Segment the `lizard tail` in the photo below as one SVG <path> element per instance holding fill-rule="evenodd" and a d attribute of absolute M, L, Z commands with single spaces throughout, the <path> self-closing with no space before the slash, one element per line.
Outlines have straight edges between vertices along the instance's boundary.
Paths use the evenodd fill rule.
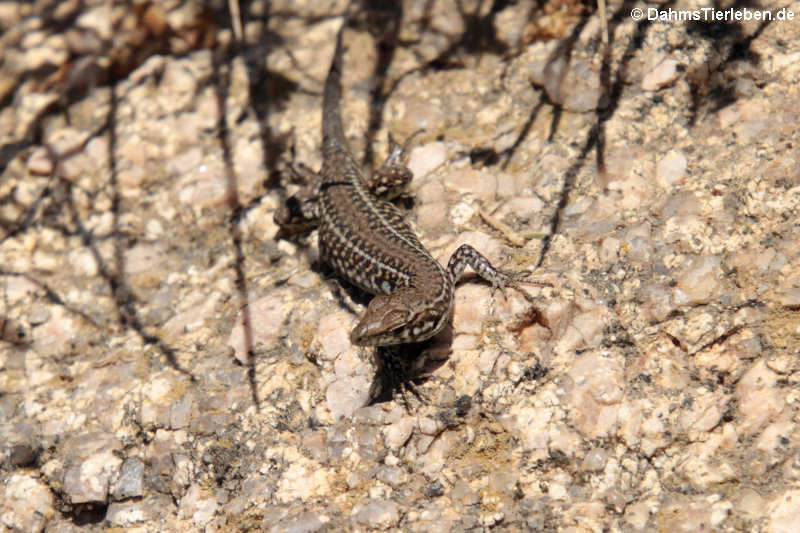
<path fill-rule="evenodd" d="M 337 35 L 335 49 L 329 72 L 326 79 L 323 94 L 323 112 L 322 123 L 323 145 L 323 156 L 325 160 L 331 154 L 340 150 L 346 143 L 343 128 L 340 107 L 342 95 L 342 85 L 341 80 L 344 48 L 343 43 L 343 34 L 349 19 L 349 13 L 347 13 Z"/>

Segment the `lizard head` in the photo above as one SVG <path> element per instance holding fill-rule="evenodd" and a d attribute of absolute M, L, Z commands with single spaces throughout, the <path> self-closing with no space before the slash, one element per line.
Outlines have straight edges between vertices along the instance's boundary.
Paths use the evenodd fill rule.
<path fill-rule="evenodd" d="M 401 289 L 389 295 L 377 295 L 370 303 L 364 315 L 356 326 L 351 332 L 350 339 L 353 344 L 364 346 L 382 346 L 418 342 L 425 340 L 436 334 L 441 328 L 449 313 L 439 316 L 435 316 L 425 310 L 417 308 L 412 302 L 417 301 Z"/>

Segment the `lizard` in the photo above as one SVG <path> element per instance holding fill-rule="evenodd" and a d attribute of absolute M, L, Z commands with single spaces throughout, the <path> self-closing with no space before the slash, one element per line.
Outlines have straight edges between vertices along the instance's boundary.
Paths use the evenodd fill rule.
<path fill-rule="evenodd" d="M 495 268 L 476 248 L 463 244 L 451 256 L 445 269 L 424 246 L 396 206 L 388 201 L 411 181 L 412 173 L 405 165 L 405 148 L 394 143 L 386 160 L 373 176 L 367 177 L 353 155 L 345 136 L 340 108 L 342 98 L 343 34 L 349 18 L 346 14 L 337 35 L 334 54 L 324 85 L 322 101 L 322 168 L 310 188 L 290 198 L 273 216 L 280 228 L 318 228 L 320 259 L 333 269 L 340 278 L 374 296 L 349 337 L 353 345 L 380 347 L 423 342 L 444 329 L 452 314 L 455 285 L 468 265 L 481 277 L 492 284 L 493 290 L 513 287 L 530 275 L 530 271 L 508 272 Z"/>

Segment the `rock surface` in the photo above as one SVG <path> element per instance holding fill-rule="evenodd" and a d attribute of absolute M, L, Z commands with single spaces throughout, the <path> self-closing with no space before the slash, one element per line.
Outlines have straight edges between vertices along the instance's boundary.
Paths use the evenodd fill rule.
<path fill-rule="evenodd" d="M 399 31 L 360 17 L 346 34 L 344 127 L 357 155 L 378 164 L 390 130 L 399 140 L 423 128 L 410 153 L 413 204 L 407 213 L 427 247 L 443 263 L 461 243 L 470 243 L 507 270 L 530 269 L 543 284 L 498 293 L 470 277 L 458 286 L 452 327 L 421 348 L 406 347 L 428 377 L 416 386 L 427 401 L 397 394 L 366 406 L 378 367 L 374 350 L 353 347 L 347 338 L 365 302 L 336 287 L 318 261 L 314 234 L 294 241 L 279 239 L 272 213 L 298 186 L 289 183 L 287 159 L 320 168 L 320 94 L 345 2 L 246 2 L 242 46 L 235 45 L 225 1 L 219 11 L 181 0 L 147 3 L 0 1 L 0 98 L 0 283 L 2 287 L 0 365 L 0 531 L 449 531 L 750 531 L 786 533 L 800 529 L 800 104 L 800 22 L 783 20 L 696 24 L 632 19 L 619 3 L 609 4 L 610 48 L 603 48 L 599 18 L 582 3 L 496 2 L 405 2 Z M 800 18 L 800 2 L 785 7 Z"/>

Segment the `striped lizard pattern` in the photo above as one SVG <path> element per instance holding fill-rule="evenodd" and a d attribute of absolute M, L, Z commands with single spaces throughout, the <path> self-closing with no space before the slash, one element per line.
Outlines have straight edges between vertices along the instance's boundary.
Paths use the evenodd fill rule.
<path fill-rule="evenodd" d="M 388 158 L 373 176 L 366 177 L 350 150 L 343 129 L 340 107 L 342 95 L 343 32 L 348 23 L 346 18 L 337 35 L 335 52 L 323 91 L 322 149 L 323 166 L 310 191 L 288 199 L 286 206 L 276 212 L 275 220 L 282 227 L 318 227 L 320 256 L 341 278 L 375 296 L 370 302 L 365 313 L 350 334 L 351 343 L 363 346 L 384 346 L 425 341 L 443 329 L 452 314 L 455 283 L 468 265 L 495 288 L 514 286 L 530 272 L 508 273 L 497 269 L 481 254 L 471 246 L 463 245 L 454 252 L 445 268 L 429 253 L 395 206 L 388 201 L 412 179 L 411 171 L 405 167 L 403 149 L 394 145 Z"/>

